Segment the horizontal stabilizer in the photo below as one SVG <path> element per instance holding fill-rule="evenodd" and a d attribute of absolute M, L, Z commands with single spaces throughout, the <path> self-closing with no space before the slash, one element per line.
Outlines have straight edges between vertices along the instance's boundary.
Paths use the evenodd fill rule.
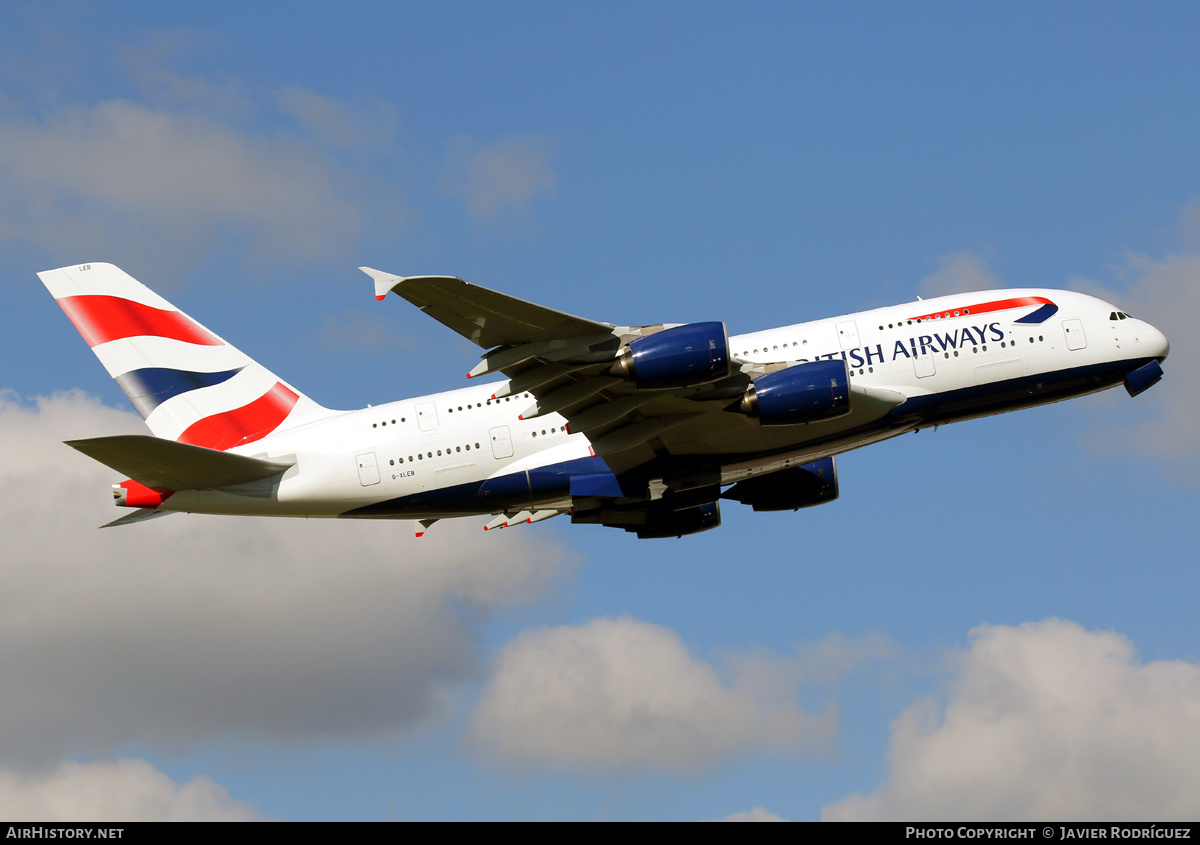
<path fill-rule="evenodd" d="M 175 512 L 148 508 L 137 508 L 136 510 L 119 518 L 100 526 L 102 528 L 112 527 L 131 524 L 162 516 L 170 515 Z"/>
<path fill-rule="evenodd" d="M 112 468 L 147 487 L 173 491 L 233 486 L 271 477 L 288 469 L 295 461 L 269 461 L 144 435 L 120 435 L 79 440 L 66 441 L 67 445 Z"/>

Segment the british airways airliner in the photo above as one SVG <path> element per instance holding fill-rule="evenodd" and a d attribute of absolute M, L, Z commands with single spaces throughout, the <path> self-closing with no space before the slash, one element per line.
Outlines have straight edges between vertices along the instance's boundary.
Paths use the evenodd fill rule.
<path fill-rule="evenodd" d="M 721 498 L 770 512 L 826 503 L 838 497 L 835 455 L 914 430 L 1058 401 L 1122 385 L 1134 396 L 1159 381 L 1169 342 L 1158 329 L 1093 296 L 1059 290 L 1017 289 L 964 293 L 730 337 L 723 322 L 623 327 L 565 314 L 449 276 L 395 276 L 366 267 L 379 301 L 392 291 L 485 350 L 468 378 L 501 374 L 508 379 L 351 411 L 328 410 L 187 316 L 114 265 L 84 264 L 39 273 L 41 279 L 153 433 L 68 441 L 69 445 L 129 477 L 112 488 L 117 505 L 133 509 L 110 526 L 177 512 L 271 516 L 415 519 L 417 536 L 440 518 L 490 514 L 489 530 L 569 514 L 571 521 L 617 527 L 643 538 L 678 537 L 719 526 Z"/>

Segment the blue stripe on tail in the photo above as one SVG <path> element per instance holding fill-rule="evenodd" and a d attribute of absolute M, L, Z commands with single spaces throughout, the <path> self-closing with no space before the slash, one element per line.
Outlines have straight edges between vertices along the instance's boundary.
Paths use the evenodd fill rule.
<path fill-rule="evenodd" d="M 219 372 L 198 372 L 165 368 L 145 368 L 132 371 L 115 377 L 117 383 L 144 419 L 162 403 L 182 393 L 223 383 L 244 369 L 240 368 Z"/>

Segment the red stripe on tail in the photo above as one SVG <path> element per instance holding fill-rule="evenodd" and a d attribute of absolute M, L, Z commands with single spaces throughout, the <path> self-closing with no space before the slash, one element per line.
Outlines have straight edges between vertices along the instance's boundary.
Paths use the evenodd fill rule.
<path fill-rule="evenodd" d="M 278 381 L 268 392 L 258 399 L 240 408 L 205 418 L 193 424 L 176 439 L 181 442 L 222 451 L 238 445 L 255 441 L 269 434 L 283 422 L 299 399 L 299 395 Z"/>
<path fill-rule="evenodd" d="M 104 295 L 81 295 L 57 299 L 59 304 L 90 347 L 118 339 L 139 336 L 156 336 L 209 346 L 222 345 L 221 341 L 180 312 L 157 309 L 128 299 Z"/>

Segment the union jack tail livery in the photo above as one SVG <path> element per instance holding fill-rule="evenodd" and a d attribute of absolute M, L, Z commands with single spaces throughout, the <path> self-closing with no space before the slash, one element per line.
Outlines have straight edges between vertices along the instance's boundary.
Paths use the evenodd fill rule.
<path fill-rule="evenodd" d="M 39 277 L 156 437 L 221 451 L 262 439 L 269 434 L 328 416 L 332 413 L 304 395 L 115 266 L 99 262 L 41 272 Z"/>

